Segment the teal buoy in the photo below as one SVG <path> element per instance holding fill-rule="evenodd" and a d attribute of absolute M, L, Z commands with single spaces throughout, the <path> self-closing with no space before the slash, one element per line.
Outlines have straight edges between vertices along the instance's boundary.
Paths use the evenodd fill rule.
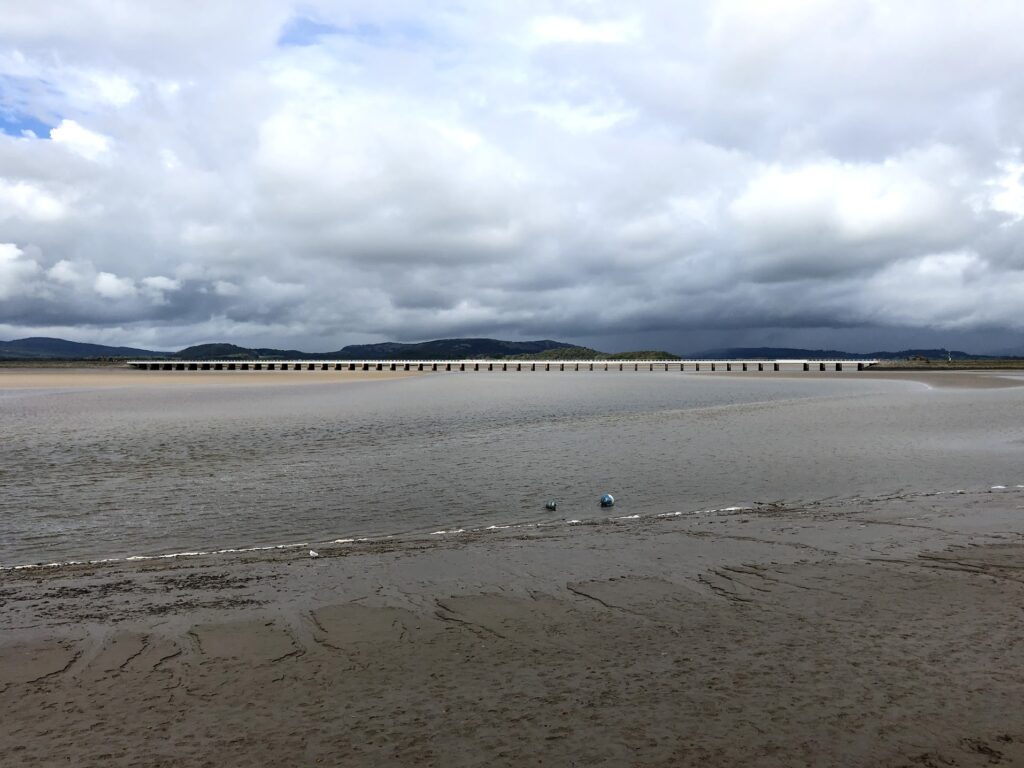
<path fill-rule="evenodd" d="M 545 503 L 545 508 L 550 511 L 557 511 L 557 502 L 554 500 L 550 500 Z"/>
<path fill-rule="evenodd" d="M 614 506 L 615 502 L 614 498 L 611 494 L 605 493 L 600 499 L 600 505 L 602 508 L 606 508 Z"/>

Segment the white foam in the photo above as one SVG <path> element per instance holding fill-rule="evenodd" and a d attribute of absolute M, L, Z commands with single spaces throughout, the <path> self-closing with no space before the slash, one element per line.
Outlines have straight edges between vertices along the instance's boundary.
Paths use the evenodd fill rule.
<path fill-rule="evenodd" d="M 624 516 L 612 518 L 614 520 L 623 520 L 640 519 L 639 513 L 634 515 Z"/>
<path fill-rule="evenodd" d="M 573 520 L 568 520 L 565 522 L 569 525 L 577 525 L 581 524 L 582 521 L 578 519 L 571 519 Z"/>
<path fill-rule="evenodd" d="M 1001 485 L 993 485 L 995 486 L 991 486 L 991 490 L 1005 490 L 1007 486 Z"/>

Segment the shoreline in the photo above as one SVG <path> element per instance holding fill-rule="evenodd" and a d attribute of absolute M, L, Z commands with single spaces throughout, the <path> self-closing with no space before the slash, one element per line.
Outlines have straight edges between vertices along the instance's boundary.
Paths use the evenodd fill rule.
<path fill-rule="evenodd" d="M 426 375 L 430 372 L 405 371 L 143 371 L 111 366 L 0 366 L 0 392 L 16 390 L 42 390 L 181 387 L 190 385 L 199 387 L 256 386 L 292 384 L 330 384 L 365 381 L 382 381 Z M 948 370 L 871 369 L 857 372 L 709 372 L 673 374 L 690 377 L 756 380 L 889 380 L 921 383 L 934 388 L 990 389 L 1024 386 L 1024 374 L 1008 369 Z M 556 373 L 559 379 L 575 375 L 597 375 L 584 371 Z M 473 375 L 499 376 L 504 374 L 491 372 Z M 522 375 L 556 375 L 549 373 L 517 374 Z M 649 375 L 670 375 L 652 371 Z"/>
<path fill-rule="evenodd" d="M 0 572 L 0 704 L 6 712 L 0 747 L 10 765 L 398 765 L 457 766 L 547 764 L 678 766 L 795 765 L 898 766 L 935 763 L 971 766 L 1024 759 L 1024 728 L 1016 715 L 1024 658 L 1024 585 L 1018 569 L 1024 550 L 1024 489 L 1010 488 L 834 500 L 797 506 L 775 505 L 550 528 L 468 532 L 429 540 L 355 542 L 310 555 L 295 550 Z"/>

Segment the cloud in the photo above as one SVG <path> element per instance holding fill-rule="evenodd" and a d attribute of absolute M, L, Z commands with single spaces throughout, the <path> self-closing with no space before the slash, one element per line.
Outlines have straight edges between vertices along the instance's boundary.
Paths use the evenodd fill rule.
<path fill-rule="evenodd" d="M 103 298 L 116 300 L 134 296 L 138 291 L 132 278 L 120 277 L 108 272 L 99 272 L 93 282 L 93 290 Z"/>
<path fill-rule="evenodd" d="M 1024 66 L 1024 5 L 840 0 L 641 2 L 624 7 L 599 0 L 571 5 L 420 2 L 368 4 L 258 0 L 240 6 L 157 2 L 135 6 L 72 0 L 59 7 L 20 4 L 7 9 L 0 71 L 0 332 L 10 336 L 55 332 L 77 338 L 166 347 L 204 340 L 325 349 L 382 338 L 419 339 L 449 334 L 571 338 L 614 349 L 652 337 L 681 352 L 706 338 L 830 344 L 831 333 L 878 349 L 880 338 L 933 340 L 938 333 L 986 334 L 993 347 L 1016 345 L 1024 260 L 1020 72 Z"/>
<path fill-rule="evenodd" d="M 550 44 L 557 43 L 580 44 L 592 43 L 601 44 L 621 44 L 637 39 L 640 33 L 639 26 L 635 20 L 587 22 L 577 18 L 566 16 L 544 16 L 533 20 L 530 26 L 530 40 L 536 44 Z"/>
<path fill-rule="evenodd" d="M 110 138 L 85 128 L 72 119 L 65 119 L 50 131 L 50 139 L 55 143 L 66 147 L 76 154 L 89 160 L 97 160 L 109 151 L 111 144 Z"/>
<path fill-rule="evenodd" d="M 37 263 L 26 257 L 23 251 L 12 243 L 0 243 L 0 299 L 7 299 L 32 290 L 31 285 L 39 271 L 39 267 Z"/>
<path fill-rule="evenodd" d="M 20 219 L 37 222 L 53 222 L 65 217 L 67 210 L 65 204 L 55 196 L 27 181 L 9 181 L 0 177 L 0 219 Z"/>

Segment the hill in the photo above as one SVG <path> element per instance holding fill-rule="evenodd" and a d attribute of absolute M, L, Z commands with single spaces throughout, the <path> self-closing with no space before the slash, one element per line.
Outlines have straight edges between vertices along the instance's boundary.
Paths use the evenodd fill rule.
<path fill-rule="evenodd" d="M 66 360 L 70 359 L 89 360 L 108 358 L 153 358 L 167 357 L 170 353 L 127 347 L 119 347 L 76 342 L 57 338 L 43 337 L 31 337 L 9 341 L 0 341 L 0 360 Z"/>
<path fill-rule="evenodd" d="M 936 349 L 910 349 L 893 352 L 885 351 L 866 353 L 853 353 L 837 350 L 792 348 L 757 347 L 753 348 L 737 347 L 706 350 L 689 356 L 694 359 L 850 359 L 908 360 L 914 358 L 922 358 L 938 360 L 979 360 L 992 359 L 992 355 L 976 355 L 956 350 Z"/>
<path fill-rule="evenodd" d="M 477 359 L 562 360 L 620 360 L 681 359 L 677 355 L 661 350 L 650 350 L 610 353 L 553 340 L 513 341 L 485 338 L 440 339 L 416 343 L 389 342 L 346 346 L 336 351 L 311 353 L 293 349 L 249 348 L 227 343 L 214 343 L 191 346 L 174 353 L 135 348 L 84 343 L 46 337 L 33 337 L 0 342 L 0 361 L 107 360 L 138 358 L 170 358 L 198 360 L 294 359 L 298 360 Z M 978 355 L 956 350 L 936 349 L 910 349 L 893 352 L 850 353 L 840 350 L 773 347 L 731 347 L 706 350 L 686 356 L 690 359 L 877 359 L 885 361 L 983 361 L 997 359 L 991 355 Z"/>
<path fill-rule="evenodd" d="M 571 344 L 550 340 L 516 342 L 485 338 L 455 338 L 407 344 L 393 342 L 376 344 L 346 346 L 331 356 L 338 359 L 502 359 L 518 355 L 539 354 L 554 351 L 574 348 Z"/>
<path fill-rule="evenodd" d="M 508 359 L 527 360 L 676 360 L 680 358 L 676 355 L 663 351 L 638 351 L 618 353 L 607 353 L 584 347 L 567 346 L 554 349 L 545 350 L 538 353 L 513 355 Z"/>

